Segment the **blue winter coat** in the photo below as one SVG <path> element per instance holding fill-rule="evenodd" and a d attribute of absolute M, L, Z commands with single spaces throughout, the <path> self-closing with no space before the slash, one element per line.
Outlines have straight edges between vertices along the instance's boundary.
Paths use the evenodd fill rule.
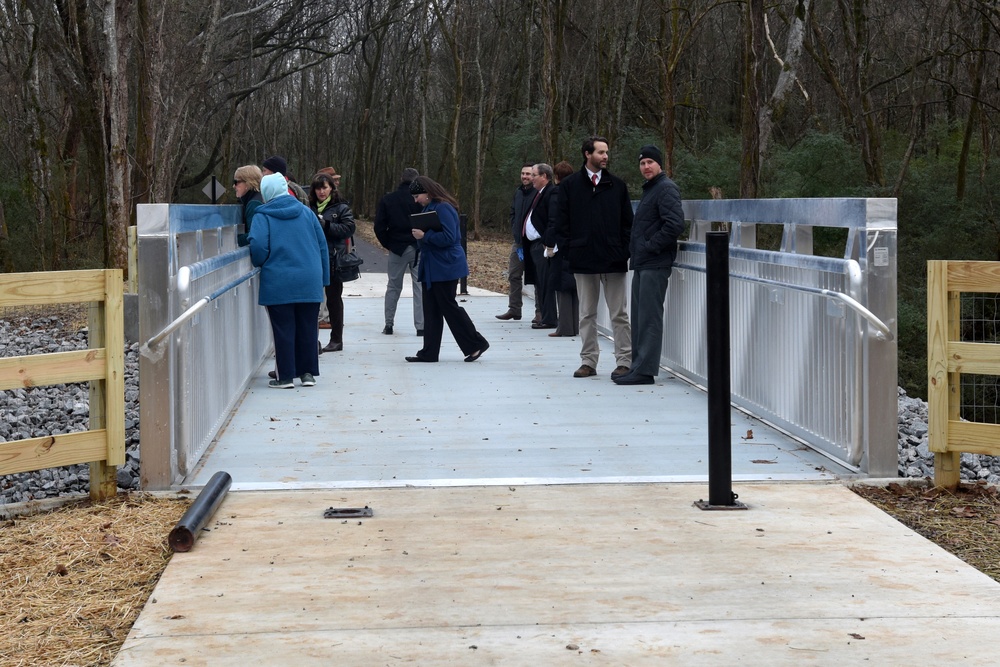
<path fill-rule="evenodd" d="M 315 213 L 293 197 L 282 195 L 258 207 L 254 215 L 252 229 L 248 236 L 252 263 L 261 268 L 258 304 L 264 306 L 297 303 L 318 303 L 322 301 L 324 286 L 330 283 L 330 265 L 327 243 Z"/>
<path fill-rule="evenodd" d="M 440 282 L 461 279 L 469 274 L 466 256 L 461 244 L 461 233 L 457 211 L 449 203 L 432 201 L 422 210 L 427 211 L 436 210 L 442 227 L 440 232 L 428 230 L 420 242 L 420 258 L 418 272 L 419 281 L 429 286 L 433 282 Z"/>

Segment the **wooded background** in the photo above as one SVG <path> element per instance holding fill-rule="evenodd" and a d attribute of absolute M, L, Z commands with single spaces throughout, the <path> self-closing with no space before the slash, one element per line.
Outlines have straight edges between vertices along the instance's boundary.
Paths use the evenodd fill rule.
<path fill-rule="evenodd" d="M 235 167 L 281 153 L 300 182 L 322 167 L 334 166 L 358 215 L 370 215 L 380 195 L 393 188 L 401 168 L 413 165 L 457 194 L 474 235 L 503 229 L 524 160 L 581 163 L 580 142 L 591 133 L 604 134 L 611 142 L 611 170 L 626 179 L 638 198 L 637 148 L 650 141 L 664 148 L 666 166 L 688 199 L 723 197 L 887 196 L 899 198 L 900 383 L 913 395 L 925 395 L 925 261 L 929 259 L 1000 259 L 996 174 L 991 161 L 1000 96 L 1000 7 L 997 0 L 404 0 L 283 0 L 237 3 L 226 0 L 3 0 L 0 16 L 0 141 L 0 270 L 17 271 L 126 266 L 126 233 L 138 202 L 206 202 L 201 190 L 213 174 L 229 187 Z M 818 251 L 842 256 L 842 240 L 818 234 Z"/>

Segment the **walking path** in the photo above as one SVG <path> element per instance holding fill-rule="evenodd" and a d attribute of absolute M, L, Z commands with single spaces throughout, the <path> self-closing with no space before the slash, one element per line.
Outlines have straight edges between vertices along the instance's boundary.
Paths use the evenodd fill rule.
<path fill-rule="evenodd" d="M 579 338 L 551 338 L 521 322 L 499 322 L 507 298 L 474 291 L 463 303 L 492 346 L 480 361 L 468 365 L 447 335 L 439 364 L 407 364 L 402 358 L 418 349 L 406 298 L 400 303 L 395 336 L 382 336 L 381 278 L 369 275 L 350 286 L 344 352 L 323 354 L 318 386 L 279 391 L 266 389 L 266 363 L 217 442 L 187 483 L 196 489 L 219 469 L 233 475 L 233 488 L 191 553 L 175 554 L 114 664 L 119 667 L 138 665 L 526 665 L 809 665 L 994 664 L 996 651 L 987 638 L 1000 631 L 1000 585 L 890 518 L 837 482 L 853 473 L 738 411 L 733 411 L 733 471 L 746 511 L 701 511 L 692 504 L 707 497 L 706 402 L 702 392 L 664 374 L 653 387 L 619 387 L 610 382 L 610 342 L 603 340 L 600 376 L 576 380 Z M 372 507 L 372 519 L 323 519 L 324 509 Z"/>

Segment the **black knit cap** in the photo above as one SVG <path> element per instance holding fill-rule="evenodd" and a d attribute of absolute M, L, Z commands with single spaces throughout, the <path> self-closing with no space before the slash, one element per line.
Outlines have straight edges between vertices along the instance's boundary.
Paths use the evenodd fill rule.
<path fill-rule="evenodd" d="M 645 145 L 640 149 L 639 156 L 639 161 L 646 159 L 651 159 L 658 163 L 662 168 L 663 164 L 663 156 L 659 149 L 652 145 Z"/>
<path fill-rule="evenodd" d="M 418 179 L 414 179 L 409 186 L 409 191 L 411 195 L 416 195 L 426 193 L 427 191 Z"/>
<path fill-rule="evenodd" d="M 275 173 L 286 175 L 288 169 L 286 160 L 280 156 L 270 156 L 262 162 L 262 167 L 266 168 Z"/>

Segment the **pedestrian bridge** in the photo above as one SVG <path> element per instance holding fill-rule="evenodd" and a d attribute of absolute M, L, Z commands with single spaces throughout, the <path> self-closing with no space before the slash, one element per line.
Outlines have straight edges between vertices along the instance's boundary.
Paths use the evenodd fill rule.
<path fill-rule="evenodd" d="M 598 378 L 572 378 L 579 361 L 579 338 L 551 338 L 528 323 L 494 319 L 506 306 L 506 296 L 473 289 L 460 300 L 492 347 L 479 362 L 467 364 L 446 331 L 439 364 L 407 364 L 402 358 L 419 350 L 406 291 L 397 310 L 395 336 L 382 336 L 385 277 L 378 250 L 369 250 L 362 279 L 345 286 L 345 351 L 322 354 L 316 387 L 269 390 L 266 373 L 272 366 L 267 316 L 255 305 L 256 279 L 245 250 L 235 246 L 236 207 L 161 205 L 140 206 L 138 231 L 142 468 L 143 488 L 203 485 L 218 469 L 230 472 L 236 490 L 706 481 L 709 472 L 704 330 L 705 291 L 704 234 L 719 222 L 727 222 L 731 233 L 732 467 L 734 481 L 820 480 L 848 476 L 896 476 L 895 201 L 875 199 L 684 202 L 690 225 L 668 293 L 662 372 L 655 386 L 619 387 L 608 378 L 614 365 L 610 340 L 603 340 Z M 844 258 L 812 256 L 812 230 L 824 226 L 846 230 Z M 783 242 L 780 252 L 755 249 L 758 225 L 781 225 Z"/>

